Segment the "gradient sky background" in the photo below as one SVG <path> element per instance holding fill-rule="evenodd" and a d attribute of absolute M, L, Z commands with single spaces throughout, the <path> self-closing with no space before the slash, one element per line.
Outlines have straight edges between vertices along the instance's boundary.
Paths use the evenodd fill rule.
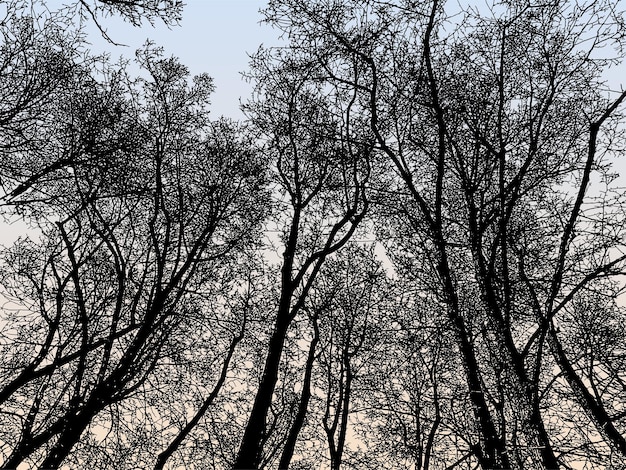
<path fill-rule="evenodd" d="M 91 43 L 90 50 L 95 54 L 108 52 L 113 62 L 122 57 L 133 60 L 136 51 L 150 38 L 157 46 L 163 47 L 166 55 L 179 57 L 181 62 L 189 68 L 192 75 L 206 72 L 215 79 L 216 90 L 212 97 L 211 111 L 215 119 L 222 115 L 235 119 L 242 119 L 243 115 L 239 109 L 240 99 L 247 100 L 252 90 L 252 86 L 243 80 L 241 72 L 247 69 L 249 59 L 248 54 L 256 51 L 261 43 L 268 45 L 278 43 L 278 32 L 267 26 L 260 25 L 261 15 L 258 10 L 265 5 L 265 0 L 186 0 L 181 25 L 168 28 L 159 19 L 152 26 L 145 21 L 143 27 L 135 27 L 117 17 L 101 18 L 100 23 L 112 40 L 125 45 L 116 46 L 106 41 L 96 26 L 89 20 L 86 25 L 87 40 Z M 39 235 L 37 230 L 30 227 L 18 216 L 0 218 L 0 245 L 8 246 L 21 236 L 29 236 L 37 240 Z M 52 10 L 63 5 L 62 0 L 47 0 L 45 5 Z"/>
<path fill-rule="evenodd" d="M 248 68 L 249 54 L 254 53 L 262 43 L 267 46 L 279 44 L 279 32 L 266 25 L 260 23 L 262 16 L 258 10 L 266 5 L 266 0 L 185 0 L 181 23 L 177 26 L 167 27 L 158 19 L 153 26 L 145 21 L 142 27 L 135 27 L 117 17 L 101 18 L 100 22 L 112 39 L 125 46 L 116 46 L 106 41 L 91 20 L 86 23 L 87 40 L 91 43 L 90 49 L 94 53 L 108 52 L 113 62 L 122 56 L 132 60 L 137 49 L 141 48 L 147 39 L 164 48 L 166 55 L 179 56 L 181 63 L 189 68 L 192 75 L 205 72 L 214 78 L 216 90 L 212 97 L 211 110 L 215 119 L 222 115 L 236 119 L 244 118 L 239 108 L 240 100 L 246 101 L 249 97 L 253 87 L 242 78 L 241 73 Z M 17 218 L 13 218 L 14 225 L 9 226 L 0 218 L 0 244 L 7 244 L 28 231 L 26 225 Z M 606 77 L 612 89 L 618 91 L 626 82 L 626 62 L 607 71 Z M 619 172 L 626 187 L 626 161 L 619 155 L 614 169 Z M 45 4 L 52 10 L 63 5 L 63 0 L 46 0 Z M 468 0 L 458 0 L 463 4 Z"/>
<path fill-rule="evenodd" d="M 258 10 L 266 5 L 266 0 L 186 0 L 180 25 L 169 28 L 156 19 L 154 27 L 147 22 L 141 27 L 137 27 L 116 17 L 101 19 L 101 23 L 113 40 L 126 46 L 115 46 L 107 42 L 91 21 L 87 23 L 88 40 L 92 43 L 91 49 L 94 53 L 109 52 L 113 61 L 121 56 L 133 58 L 135 52 L 149 39 L 165 49 L 165 54 L 179 57 L 182 64 L 186 65 L 193 75 L 205 72 L 214 78 L 216 87 L 211 108 L 215 118 L 222 115 L 236 119 L 244 118 L 238 106 L 240 98 L 245 101 L 253 88 L 241 78 L 241 72 L 248 68 L 248 55 L 255 52 L 261 44 L 268 46 L 280 43 L 279 32 L 264 24 L 260 24 L 262 17 Z M 608 70 L 605 76 L 611 89 L 618 90 L 623 86 L 626 75 L 626 62 Z M 458 7 L 468 3 L 481 5 L 481 1 L 459 0 Z M 49 1 L 52 5 L 60 0 Z"/>
<path fill-rule="evenodd" d="M 106 18 L 100 22 L 111 38 L 125 46 L 114 46 L 106 41 L 95 26 L 90 22 L 87 27 L 88 41 L 93 45 L 89 48 L 95 53 L 109 52 L 113 61 L 122 56 L 133 59 L 135 51 L 143 45 L 147 39 L 153 40 L 156 45 L 164 48 L 166 55 L 179 56 L 181 63 L 189 68 L 192 75 L 206 72 L 215 79 L 216 91 L 213 96 L 211 109 L 215 118 L 221 115 L 237 119 L 244 117 L 239 110 L 239 101 L 240 97 L 245 101 L 251 93 L 251 86 L 242 79 L 240 72 L 247 69 L 249 59 L 248 54 L 254 53 L 262 42 L 266 45 L 278 43 L 278 32 L 266 25 L 259 25 L 262 16 L 259 11 L 266 3 L 261 0 L 186 0 L 180 25 L 169 28 L 157 19 L 153 27 L 145 21 L 143 27 L 136 27 L 117 18 Z"/>

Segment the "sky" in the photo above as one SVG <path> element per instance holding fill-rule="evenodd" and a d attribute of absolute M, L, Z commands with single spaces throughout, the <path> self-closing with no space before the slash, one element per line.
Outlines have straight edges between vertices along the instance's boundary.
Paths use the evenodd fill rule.
<path fill-rule="evenodd" d="M 166 55 L 179 57 L 182 64 L 188 67 L 192 75 L 206 72 L 213 77 L 216 90 L 212 97 L 210 110 L 216 120 L 221 115 L 235 119 L 242 119 L 243 115 L 239 108 L 240 100 L 246 101 L 252 90 L 252 86 L 244 81 L 240 73 L 247 69 L 249 59 L 248 54 L 255 52 L 262 43 L 268 45 L 277 43 L 278 32 L 266 25 L 260 25 L 261 15 L 258 10 L 266 4 L 260 0 L 186 0 L 181 21 L 178 26 L 168 27 L 158 20 L 152 25 L 144 21 L 143 27 L 136 27 L 118 17 L 101 18 L 100 23 L 112 40 L 123 45 L 116 46 L 107 41 L 92 22 L 88 22 L 86 30 L 89 48 L 94 54 L 109 53 L 113 62 L 122 57 L 133 59 L 136 51 L 149 39 L 159 46 L 163 47 Z M 38 231 L 31 228 L 18 217 L 14 217 L 9 220 L 0 218 L 0 245 L 9 245 L 21 236 L 37 236 Z M 45 3 L 51 9 L 62 4 L 62 0 L 49 0 Z"/>
<path fill-rule="evenodd" d="M 136 27 L 118 17 L 101 18 L 101 23 L 115 42 L 124 44 L 124 46 L 115 46 L 106 41 L 92 21 L 87 23 L 88 40 L 94 53 L 109 52 L 113 60 L 123 56 L 129 58 L 150 38 L 156 45 L 164 47 L 166 54 L 179 57 L 182 63 L 188 67 L 193 75 L 206 72 L 213 77 L 216 87 L 212 100 L 212 111 L 215 117 L 222 115 L 236 119 L 244 118 L 238 106 L 241 99 L 246 100 L 252 90 L 251 85 L 242 80 L 241 73 L 247 69 L 250 54 L 255 52 L 261 44 L 268 45 L 279 44 L 279 32 L 264 24 L 260 24 L 262 16 L 258 9 L 265 7 L 266 0 L 185 0 L 181 23 L 177 26 L 168 27 L 158 20 L 152 25 L 144 21 L 143 27 Z M 611 89 L 617 90 L 621 88 L 626 70 L 626 62 L 609 70 L 605 75 Z M 48 0 L 51 5 L 62 0 Z"/>
<path fill-rule="evenodd" d="M 193 75 L 206 72 L 213 77 L 217 92 L 213 94 L 211 110 L 215 117 L 222 115 L 236 119 L 243 117 L 239 108 L 240 97 L 244 102 L 251 93 L 251 86 L 242 79 L 241 72 L 247 69 L 249 59 L 248 54 L 254 53 L 262 43 L 268 45 L 277 43 L 278 32 L 266 25 L 259 24 L 262 17 L 258 10 L 266 5 L 262 0 L 186 0 L 180 24 L 169 28 L 157 20 L 153 26 L 146 22 L 142 27 L 136 27 L 118 18 L 104 18 L 101 23 L 109 35 L 115 42 L 125 44 L 121 46 L 115 46 L 107 42 L 95 25 L 89 22 L 87 30 L 91 50 L 95 53 L 108 52 L 113 60 L 121 56 L 133 59 L 135 51 L 149 39 L 164 48 L 166 55 L 172 55 L 180 58 L 181 63 L 187 66 Z"/>
<path fill-rule="evenodd" d="M 240 102 L 248 99 L 252 90 L 251 85 L 245 82 L 240 73 L 248 68 L 249 54 L 254 53 L 262 43 L 267 46 L 279 43 L 279 32 L 260 22 L 262 18 L 259 9 L 265 6 L 266 0 L 186 0 L 179 26 L 168 27 L 158 20 L 152 25 L 144 21 L 143 27 L 136 27 L 116 16 L 100 19 L 102 25 L 113 40 L 124 45 L 116 46 L 106 41 L 92 21 L 87 22 L 87 38 L 93 53 L 109 52 L 113 61 L 121 56 L 132 59 L 137 49 L 141 48 L 147 39 L 153 40 L 155 44 L 164 48 L 166 54 L 179 57 L 181 62 L 189 68 L 192 75 L 206 72 L 213 77 L 217 89 L 212 97 L 211 110 L 215 119 L 222 115 L 235 119 L 242 119 L 243 115 L 239 108 Z M 626 63 L 609 71 L 607 78 L 614 89 L 620 89 L 626 72 Z M 6 231 L 0 219 L 0 244 L 10 242 L 19 234 L 24 233 L 24 228 L 18 223 Z M 65 0 L 44 0 L 51 9 L 62 6 Z M 623 170 L 626 164 L 621 164 L 618 169 Z M 626 176 L 626 170 L 619 172 Z"/>

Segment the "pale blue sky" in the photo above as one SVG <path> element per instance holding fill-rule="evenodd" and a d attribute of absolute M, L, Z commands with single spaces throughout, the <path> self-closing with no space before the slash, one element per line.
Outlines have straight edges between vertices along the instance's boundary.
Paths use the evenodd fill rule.
<path fill-rule="evenodd" d="M 165 49 L 166 54 L 179 57 L 182 63 L 190 68 L 192 74 L 207 72 L 214 78 L 217 89 L 212 98 L 212 111 L 215 117 L 223 115 L 237 119 L 244 117 L 239 109 L 239 99 L 245 100 L 250 96 L 251 86 L 243 80 L 240 73 L 248 67 L 248 54 L 255 52 L 260 44 L 270 45 L 279 43 L 279 32 L 260 22 L 262 16 L 258 11 L 266 5 L 266 0 L 186 0 L 180 25 L 169 28 L 156 19 L 154 26 L 146 22 L 143 27 L 137 27 L 116 17 L 102 19 L 101 22 L 113 40 L 127 46 L 116 46 L 106 42 L 92 22 L 87 22 L 88 38 L 92 45 L 92 51 L 96 53 L 108 51 L 114 60 L 121 56 L 133 58 L 136 49 L 140 48 L 148 38 Z M 605 75 L 612 90 L 622 89 L 626 63 L 608 70 Z"/>
<path fill-rule="evenodd" d="M 169 28 L 159 21 L 155 21 L 154 27 L 146 22 L 141 29 L 116 17 L 102 19 L 101 23 L 113 40 L 126 46 L 114 46 L 106 41 L 92 22 L 86 23 L 89 47 L 94 53 L 108 52 L 114 62 L 121 56 L 131 59 L 135 57 L 135 51 L 140 48 L 148 38 L 164 48 L 167 55 L 177 56 L 193 75 L 206 72 L 213 77 L 217 88 L 212 97 L 211 111 L 215 119 L 221 115 L 241 120 L 243 116 L 239 108 L 240 98 L 245 101 L 250 96 L 251 86 L 242 79 L 240 72 L 246 70 L 249 59 L 247 53 L 253 53 L 262 42 L 268 45 L 277 42 L 278 33 L 270 28 L 259 24 L 261 16 L 258 10 L 266 4 L 261 0 L 186 0 L 180 25 Z M 19 218 L 12 218 L 13 224 L 7 224 L 6 220 L 0 219 L 0 245 L 9 245 L 19 236 L 29 235 L 37 238 L 38 231 L 31 229 Z M 46 4 L 51 10 L 62 5 L 62 0 L 46 0 Z"/>
<path fill-rule="evenodd" d="M 135 50 L 141 47 L 148 38 L 164 48 L 167 55 L 173 55 L 179 57 L 182 63 L 187 66 L 193 75 L 206 72 L 214 78 L 217 89 L 213 96 L 211 109 L 214 117 L 223 115 L 237 119 L 243 118 L 239 108 L 240 97 L 245 101 L 250 94 L 251 86 L 243 81 L 240 72 L 246 70 L 249 58 L 247 54 L 254 53 L 262 42 L 267 45 L 277 42 L 277 32 L 266 25 L 259 24 L 262 17 L 258 10 L 266 5 L 263 0 L 186 0 L 180 25 L 169 28 L 159 21 L 155 21 L 154 27 L 146 22 L 141 29 L 117 18 L 106 18 L 102 22 L 112 40 L 127 46 L 114 46 L 106 42 L 91 23 L 88 27 L 88 39 L 92 44 L 91 48 L 94 53 L 109 51 L 113 60 L 122 55 L 129 58 L 134 57 Z"/>

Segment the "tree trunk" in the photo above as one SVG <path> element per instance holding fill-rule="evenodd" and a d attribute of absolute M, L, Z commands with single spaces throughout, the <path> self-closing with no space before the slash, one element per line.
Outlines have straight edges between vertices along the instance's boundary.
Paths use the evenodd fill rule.
<path fill-rule="evenodd" d="M 261 461 L 263 443 L 265 436 L 267 415 L 270 408 L 275 387 L 278 380 L 279 367 L 287 331 L 290 323 L 289 312 L 289 306 L 290 296 L 285 295 L 285 300 L 281 300 L 281 310 L 278 316 L 274 331 L 271 337 L 263 374 L 248 421 L 233 469 L 257 469 Z"/>
<path fill-rule="evenodd" d="M 243 337 L 243 329 L 241 334 L 233 339 L 230 346 L 226 357 L 223 364 L 219 379 L 213 389 L 200 408 L 196 413 L 192 419 L 181 431 L 165 450 L 159 454 L 155 465 L 154 470 L 162 470 L 166 462 L 173 454 L 188 435 L 198 423 L 212 404 L 219 393 L 226 379 L 228 368 L 236 347 L 239 342 Z"/>
<path fill-rule="evenodd" d="M 626 456 L 626 441 L 624 437 L 614 425 L 604 406 L 593 397 L 572 366 L 563 349 L 553 328 L 549 330 L 549 338 L 552 351 L 556 360 L 577 397 L 580 404 L 591 418 L 600 434 L 604 436 L 613 448 L 617 449 L 623 456 Z"/>
<path fill-rule="evenodd" d="M 281 457 L 279 465 L 279 469 L 285 470 L 288 469 L 292 458 L 299 433 L 303 425 L 306 416 L 311 395 L 310 384 L 311 386 L 312 371 L 315 358 L 316 347 L 319 341 L 319 330 L 317 326 L 317 318 L 313 318 L 314 336 L 310 344 L 306 365 L 302 392 L 297 413 L 288 435 Z"/>

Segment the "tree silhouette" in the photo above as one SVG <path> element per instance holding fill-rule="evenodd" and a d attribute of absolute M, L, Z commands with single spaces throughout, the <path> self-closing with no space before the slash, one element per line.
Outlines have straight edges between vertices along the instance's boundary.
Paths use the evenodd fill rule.
<path fill-rule="evenodd" d="M 416 280 L 427 295 L 436 295 L 446 311 L 460 357 L 479 435 L 470 445 L 474 459 L 484 468 L 543 466 L 554 469 L 563 463 L 553 445 L 572 447 L 550 425 L 549 390 L 542 390 L 555 362 L 570 386 L 570 396 L 587 414 L 607 443 L 621 453 L 624 437 L 599 400 L 591 393 L 561 346 L 557 324 L 563 320 L 559 314 L 574 298 L 596 290 L 598 282 L 610 299 L 619 291 L 602 280 L 623 273 L 622 242 L 607 235 L 622 226 L 611 222 L 622 201 L 611 186 L 594 201 L 588 188 L 593 178 L 609 181 L 607 153 L 616 138 L 618 109 L 626 95 L 619 93 L 607 100 L 599 92 L 602 70 L 612 59 L 596 55 L 607 45 L 621 46 L 621 18 L 608 3 L 536 5 L 513 1 L 479 10 L 467 8 L 453 30 L 445 27 L 449 11 L 438 1 L 418 5 L 412 2 L 269 2 L 268 21 L 288 34 L 292 55 L 325 68 L 328 94 L 339 88 L 354 95 L 363 120 L 367 120 L 393 176 L 386 180 L 397 192 L 386 199 L 396 223 L 383 227 L 383 237 L 391 237 L 393 250 L 403 247 L 423 264 L 415 267 Z M 526 234 L 540 237 L 541 255 L 532 259 Z M 551 351 L 554 363 L 545 356 Z"/>
<path fill-rule="evenodd" d="M 11 401 L 8 409 L 24 410 L 27 420 L 17 422 L 18 430 L 8 442 L 12 450 L 4 465 L 12 468 L 41 448 L 43 468 L 58 467 L 98 413 L 136 393 L 166 358 L 181 324 L 194 320 L 196 297 L 207 290 L 219 270 L 229 269 L 224 264 L 249 242 L 265 212 L 256 206 L 263 191 L 265 169 L 235 125 L 225 121 L 209 122 L 205 106 L 213 85 L 207 77 L 196 77 L 193 87 L 186 85 L 187 70 L 172 59 L 163 59 L 158 51 L 148 49 L 139 59 L 151 76 L 127 92 L 132 97 L 123 104 L 136 119 L 131 150 L 89 158 L 89 164 L 74 164 L 67 180 L 37 181 L 35 189 L 52 197 L 38 214 L 49 212 L 49 220 L 38 219 L 55 245 L 41 258 L 30 255 L 45 268 L 39 276 L 19 269 L 10 276 L 28 279 L 26 291 L 14 280 L 13 301 L 31 309 L 28 321 L 39 325 L 40 344 L 31 333 L 17 338 L 15 344 L 23 343 L 33 360 L 20 368 L 9 369 L 3 398 Z M 24 250 L 13 250 L 10 256 L 20 259 Z"/>
<path fill-rule="evenodd" d="M 360 133 L 361 129 L 351 121 L 349 113 L 337 116 L 331 112 L 333 104 L 324 100 L 312 75 L 313 69 L 300 68 L 289 61 L 273 63 L 273 56 L 259 52 L 254 70 L 258 75 L 261 100 L 250 104 L 247 109 L 253 122 L 268 140 L 266 151 L 274 161 L 279 213 L 275 223 L 281 232 L 282 256 L 280 291 L 275 322 L 270 338 L 262 376 L 233 468 L 249 468 L 258 466 L 262 462 L 264 442 L 268 439 L 267 420 L 277 382 L 284 346 L 289 328 L 300 312 L 326 258 L 346 244 L 366 214 L 368 203 L 366 187 L 369 176 L 369 156 L 372 150 L 371 142 Z"/>
<path fill-rule="evenodd" d="M 179 23 L 182 3 L 159 1 L 77 0 L 52 9 L 39 2 L 7 2 L 0 28 L 0 202 L 5 218 L 27 222 L 32 231 L 0 250 L 0 447 L 3 468 L 317 468 L 514 469 L 537 468 L 622 468 L 626 452 L 624 293 L 626 254 L 625 198 L 619 160 L 624 150 L 623 92 L 607 85 L 605 73 L 625 58 L 624 12 L 610 0 L 535 2 L 509 0 L 469 6 L 436 0 L 269 0 L 264 20 L 284 35 L 280 46 L 257 50 L 246 76 L 255 86 L 242 123 L 209 117 L 212 78 L 205 74 L 191 78 L 186 67 L 150 42 L 137 53 L 138 76 L 132 77 L 127 66 L 89 55 L 77 20 L 93 22 L 109 41 L 102 19 L 115 14 L 136 27 L 146 22 Z"/>

